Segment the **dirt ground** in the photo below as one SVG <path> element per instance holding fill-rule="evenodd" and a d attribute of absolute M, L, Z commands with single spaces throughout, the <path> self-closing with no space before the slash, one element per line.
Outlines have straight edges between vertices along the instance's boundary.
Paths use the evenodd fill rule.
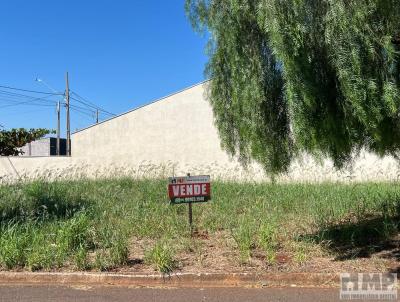
<path fill-rule="evenodd" d="M 219 232 L 212 235 L 206 234 L 195 234 L 195 247 L 184 250 L 176 254 L 177 266 L 175 272 L 192 273 L 215 273 L 222 272 L 226 273 L 243 272 L 263 273 L 268 272 L 292 272 L 329 273 L 352 272 L 400 272 L 400 236 L 396 237 L 389 243 L 382 247 L 369 247 L 370 253 L 351 250 L 350 254 L 329 252 L 317 245 L 305 252 L 300 262 L 293 253 L 278 250 L 274 263 L 268 263 L 262 251 L 252 250 L 251 258 L 246 261 L 242 262 L 234 241 L 227 233 Z M 145 263 L 145 252 L 153 242 L 144 240 L 132 239 L 128 264 L 122 267 L 112 270 L 113 272 L 132 273 L 155 273 L 156 271 L 154 267 Z"/>

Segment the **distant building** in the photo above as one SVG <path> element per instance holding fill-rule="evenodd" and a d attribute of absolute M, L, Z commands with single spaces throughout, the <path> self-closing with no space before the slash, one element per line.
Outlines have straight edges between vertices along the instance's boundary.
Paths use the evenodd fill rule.
<path fill-rule="evenodd" d="M 174 176 L 182 176 L 188 173 L 195 175 L 210 175 L 213 179 L 250 181 L 269 181 L 260 165 L 255 163 L 243 168 L 237 157 L 230 156 L 222 147 L 212 108 L 207 97 L 207 82 L 189 88 L 83 129 L 72 134 L 72 156 L 56 157 L 56 138 L 49 138 L 33 142 L 23 148 L 24 156 L 7 158 L 0 156 L 0 183 L 11 181 L 20 181 L 21 177 L 32 179 L 40 178 L 52 180 L 69 178 L 74 179 L 84 177 L 94 178 L 128 176 L 135 178 L 150 178 Z M 335 169 L 331 160 L 315 160 L 305 153 L 292 163 L 288 173 L 276 176 L 276 181 L 283 182 L 318 183 L 325 182 L 400 181 L 400 168 L 399 161 L 390 156 L 381 157 L 363 150 L 350 167 L 341 171 Z M 66 155 L 66 140 L 62 139 L 61 154 Z"/>
<path fill-rule="evenodd" d="M 49 137 L 47 138 L 43 138 L 32 142 L 27 144 L 21 148 L 22 153 L 20 156 L 57 156 L 57 138 L 53 137 Z M 66 156 L 66 139 L 61 138 L 60 141 L 60 155 Z"/>

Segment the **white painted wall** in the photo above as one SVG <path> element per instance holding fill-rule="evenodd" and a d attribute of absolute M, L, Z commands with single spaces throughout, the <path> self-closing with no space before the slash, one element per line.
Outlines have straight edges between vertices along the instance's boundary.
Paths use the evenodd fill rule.
<path fill-rule="evenodd" d="M 13 181 L 19 177 L 31 179 L 36 178 L 56 179 L 60 178 L 97 177 L 120 175 L 127 175 L 135 177 L 166 177 L 171 175 L 200 174 L 209 174 L 215 179 L 257 181 L 268 180 L 259 166 L 254 165 L 246 172 L 236 160 L 232 159 L 221 149 L 217 131 L 213 124 L 213 116 L 211 107 L 204 97 L 205 84 L 200 84 L 99 124 L 80 131 L 72 135 L 72 158 L 47 157 L 39 158 L 0 158 L 0 176 L 3 181 Z M 350 170 L 337 172 L 330 161 L 325 161 L 321 164 L 317 163 L 306 155 L 292 164 L 290 173 L 282 176 L 277 180 L 284 182 L 359 181 L 371 181 L 398 180 L 400 171 L 397 161 L 389 156 L 382 159 L 364 152 Z"/>
<path fill-rule="evenodd" d="M 50 156 L 50 138 L 43 138 L 38 140 L 37 140 L 27 144 L 21 148 L 20 148 L 23 153 L 18 156 Z"/>
<path fill-rule="evenodd" d="M 192 165 L 202 165 L 214 162 L 228 162 L 228 156 L 221 150 L 217 132 L 213 125 L 213 115 L 210 105 L 204 98 L 204 85 L 198 85 L 181 92 L 157 101 L 151 104 L 127 113 L 98 125 L 76 133 L 72 137 L 72 156 L 79 158 L 92 156 L 99 158 L 112 159 L 116 161 L 124 160 L 161 162 L 174 161 Z"/>

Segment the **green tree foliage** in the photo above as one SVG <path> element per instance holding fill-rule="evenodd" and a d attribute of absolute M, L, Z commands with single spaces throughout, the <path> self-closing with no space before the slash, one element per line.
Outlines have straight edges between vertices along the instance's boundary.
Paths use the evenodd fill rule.
<path fill-rule="evenodd" d="M 394 0 L 186 0 L 186 10 L 194 28 L 201 32 L 209 32 L 208 50 L 210 59 L 206 69 L 207 74 L 211 79 L 208 91 L 223 146 L 233 155 L 238 155 L 244 164 L 254 159 L 263 165 L 266 171 L 273 174 L 287 171 L 292 160 L 300 152 L 307 152 L 317 157 L 325 156 L 331 158 L 338 169 L 348 163 L 362 147 L 381 155 L 399 155 L 400 145 L 400 72 L 399 60 L 400 42 L 400 2 Z"/>
<path fill-rule="evenodd" d="M 45 129 L 29 129 L 29 130 L 22 128 L 7 130 L 4 129 L 0 131 L 0 156 L 16 156 L 23 153 L 19 148 L 23 147 L 25 145 L 30 142 L 43 137 L 52 131 Z"/>

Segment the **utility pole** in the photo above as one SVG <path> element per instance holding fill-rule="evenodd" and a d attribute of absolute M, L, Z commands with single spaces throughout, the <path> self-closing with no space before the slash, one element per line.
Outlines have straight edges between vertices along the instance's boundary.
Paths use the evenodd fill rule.
<path fill-rule="evenodd" d="M 57 137 L 56 148 L 56 152 L 57 156 L 60 156 L 60 101 L 58 101 L 57 104 Z"/>
<path fill-rule="evenodd" d="M 60 123 L 61 105 L 61 101 L 58 101 L 57 104 L 56 108 L 57 116 L 57 128 L 56 133 L 57 137 L 56 142 L 56 155 L 59 156 L 60 156 L 61 151 L 60 144 Z M 36 78 L 35 81 L 41 83 L 56 94 L 58 95 L 60 93 L 57 91 L 48 84 L 42 79 L 38 78 Z"/>
<path fill-rule="evenodd" d="M 98 124 L 99 120 L 99 111 L 100 110 L 96 109 L 96 124 Z"/>
<path fill-rule="evenodd" d="M 71 149 L 70 130 L 70 103 L 69 88 L 69 84 L 68 71 L 66 74 L 66 117 L 67 139 L 66 144 L 66 154 L 67 156 L 71 156 Z"/>

